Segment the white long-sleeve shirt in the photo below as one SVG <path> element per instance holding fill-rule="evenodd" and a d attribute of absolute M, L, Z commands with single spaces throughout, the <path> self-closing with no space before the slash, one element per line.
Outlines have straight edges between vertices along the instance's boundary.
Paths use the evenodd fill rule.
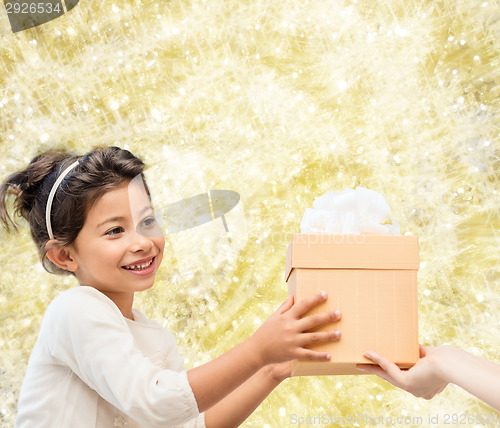
<path fill-rule="evenodd" d="M 39 336 L 30 358 L 26 375 L 20 394 L 16 424 L 17 428 L 158 428 L 176 427 L 193 428 L 204 427 L 204 414 L 200 414 L 183 365 L 183 361 L 177 350 L 174 337 L 155 322 L 148 319 L 137 310 L 133 309 L 134 321 L 125 318 L 114 303 L 106 296 L 92 287 L 79 286 L 61 293 L 49 306 L 43 320 Z"/>

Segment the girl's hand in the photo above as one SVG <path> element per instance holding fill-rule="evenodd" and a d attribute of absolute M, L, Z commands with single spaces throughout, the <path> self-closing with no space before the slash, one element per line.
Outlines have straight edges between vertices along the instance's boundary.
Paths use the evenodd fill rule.
<path fill-rule="evenodd" d="M 444 390 L 449 381 L 444 380 L 440 368 L 440 360 L 446 361 L 446 353 L 450 347 L 442 346 L 435 348 L 427 348 L 420 345 L 420 358 L 416 364 L 411 368 L 407 370 L 402 370 L 397 366 L 385 358 L 372 351 L 368 351 L 363 355 L 379 365 L 371 365 L 367 364 L 357 365 L 357 368 L 380 377 L 394 385 L 412 394 L 417 397 L 422 397 L 426 399 L 430 399 Z"/>
<path fill-rule="evenodd" d="M 324 302 L 327 298 L 326 292 L 318 293 L 295 304 L 293 298 L 289 297 L 278 309 L 274 314 L 269 317 L 250 339 L 260 354 L 264 365 L 288 361 L 294 359 L 320 360 L 328 361 L 331 356 L 326 352 L 313 351 L 304 347 L 312 344 L 339 340 L 340 332 L 336 330 L 317 332 L 310 332 L 315 327 L 340 320 L 340 311 L 333 311 L 302 317 L 307 311 Z"/>

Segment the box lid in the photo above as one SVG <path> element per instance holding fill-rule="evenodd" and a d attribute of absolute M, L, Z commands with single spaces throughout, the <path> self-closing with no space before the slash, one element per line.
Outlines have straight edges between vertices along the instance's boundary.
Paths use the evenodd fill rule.
<path fill-rule="evenodd" d="M 373 269 L 408 270 L 419 270 L 418 238 L 413 236 L 377 235 L 364 234 L 354 235 L 308 234 L 293 234 L 287 250 L 286 259 L 285 280 L 287 280 L 293 268 L 314 268 Z"/>

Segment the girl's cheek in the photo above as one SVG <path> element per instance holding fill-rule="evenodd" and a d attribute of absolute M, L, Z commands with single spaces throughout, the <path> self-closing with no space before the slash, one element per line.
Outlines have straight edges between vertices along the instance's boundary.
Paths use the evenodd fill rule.
<path fill-rule="evenodd" d="M 157 237 L 153 239 L 154 244 L 160 251 L 163 254 L 166 242 L 165 238 L 163 237 Z"/>

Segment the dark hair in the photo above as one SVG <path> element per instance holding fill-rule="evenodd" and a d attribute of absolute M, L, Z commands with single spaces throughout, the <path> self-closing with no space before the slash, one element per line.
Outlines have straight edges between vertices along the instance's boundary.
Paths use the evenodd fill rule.
<path fill-rule="evenodd" d="M 9 196 L 14 196 L 14 214 L 28 220 L 33 240 L 37 245 L 43 266 L 50 273 L 68 273 L 51 262 L 46 255 L 46 243 L 50 240 L 46 225 L 45 213 L 48 196 L 60 173 L 79 158 L 79 163 L 64 179 L 58 187 L 53 200 L 50 220 L 54 237 L 63 245 L 69 245 L 74 241 L 83 226 L 87 213 L 99 198 L 107 192 L 121 186 L 140 174 L 144 180 L 143 172 L 145 165 L 142 161 L 127 150 L 116 147 L 99 147 L 81 157 L 63 150 L 49 150 L 35 157 L 25 170 L 10 175 L 0 186 L 0 220 L 7 230 L 17 229 L 16 223 L 9 214 L 7 207 Z"/>

